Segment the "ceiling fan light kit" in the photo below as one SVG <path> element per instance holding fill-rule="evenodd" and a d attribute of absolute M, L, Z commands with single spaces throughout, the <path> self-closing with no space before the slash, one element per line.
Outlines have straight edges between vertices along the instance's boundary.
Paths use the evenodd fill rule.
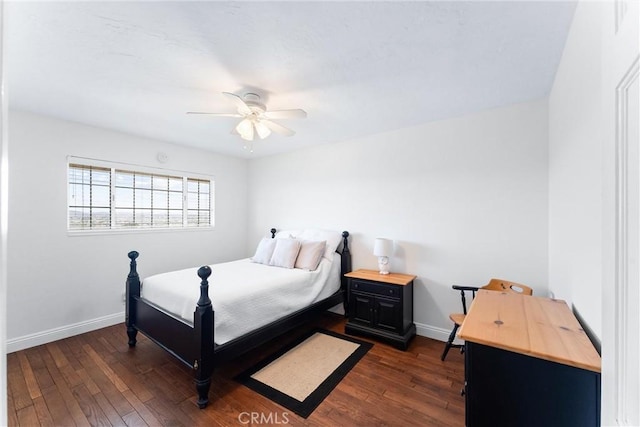
<path fill-rule="evenodd" d="M 232 133 L 236 133 L 244 140 L 249 142 L 248 146 L 245 142 L 245 149 L 249 148 L 253 152 L 252 143 L 256 134 L 261 139 L 265 139 L 273 132 L 286 136 L 291 136 L 296 133 L 292 130 L 271 120 L 274 119 L 307 118 L 307 113 L 303 110 L 299 109 L 279 110 L 268 111 L 266 105 L 260 101 L 260 95 L 253 93 L 246 93 L 243 97 L 227 92 L 222 93 L 237 107 L 237 113 L 186 112 L 189 114 L 199 114 L 210 115 L 220 117 L 232 117 L 243 118 L 232 130 Z"/>

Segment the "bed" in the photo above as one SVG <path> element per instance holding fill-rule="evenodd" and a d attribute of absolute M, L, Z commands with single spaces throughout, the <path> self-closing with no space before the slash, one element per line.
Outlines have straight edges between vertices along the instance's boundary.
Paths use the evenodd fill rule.
<path fill-rule="evenodd" d="M 126 323 L 129 347 L 135 347 L 137 333 L 140 332 L 188 366 L 193 369 L 198 398 L 197 403 L 200 408 L 207 407 L 213 369 L 218 363 L 232 359 L 312 319 L 324 311 L 341 303 L 346 307 L 346 281 L 344 274 L 351 271 L 351 258 L 348 243 L 349 233 L 345 231 L 338 235 L 340 241 L 334 250 L 327 242 L 327 253 L 315 270 L 306 273 L 272 266 L 260 265 L 259 254 L 261 245 L 289 243 L 289 232 L 276 234 L 276 230 L 271 228 L 271 239 L 263 239 L 252 259 L 201 267 L 196 271 L 201 283 L 198 288 L 193 269 L 171 272 L 159 278 L 155 276 L 141 280 L 137 271 L 138 251 L 129 251 L 130 269 L 126 283 Z M 250 272 L 246 280 L 248 290 L 262 288 L 254 277 L 270 278 L 263 272 L 271 268 L 279 280 L 283 280 L 281 292 L 283 296 L 278 300 L 265 293 L 249 298 L 245 296 L 235 296 L 236 300 L 227 300 L 223 286 L 218 286 L 216 270 L 220 272 L 220 280 L 236 277 L 236 282 L 228 286 L 236 288 L 242 287 L 241 271 L 246 270 Z M 192 288 L 196 288 L 196 295 L 191 294 L 192 309 L 185 308 L 185 303 L 169 293 L 160 298 L 151 291 L 154 281 L 169 290 L 181 287 L 184 279 L 193 276 Z M 254 310 L 252 306 L 243 309 L 238 298 L 249 300 L 263 300 L 261 320 L 248 322 L 246 315 Z M 286 298 L 293 285 L 286 282 L 291 275 L 302 283 L 308 283 L 309 295 L 301 294 Z M 319 285 L 315 276 L 323 275 L 337 282 L 336 289 Z M 209 278 L 213 274 L 212 282 L 214 303 L 210 298 Z M 215 305 L 218 315 L 213 313 Z M 282 237 L 282 243 L 275 237 Z M 313 237 L 318 234 L 305 235 Z"/>

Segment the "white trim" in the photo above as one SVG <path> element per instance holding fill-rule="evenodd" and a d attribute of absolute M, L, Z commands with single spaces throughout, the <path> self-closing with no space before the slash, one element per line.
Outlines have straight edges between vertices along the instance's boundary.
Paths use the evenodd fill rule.
<path fill-rule="evenodd" d="M 447 341 L 453 327 L 453 322 L 450 329 L 445 329 L 425 324 L 414 322 L 416 326 L 416 334 L 424 337 L 434 339 L 439 341 L 446 342 Z M 345 315 L 344 311 L 342 303 L 328 310 L 336 314 Z M 454 340 L 454 344 L 458 345 L 463 343 L 464 341 L 457 339 Z"/>
<path fill-rule="evenodd" d="M 74 237 L 114 235 L 123 234 L 133 234 L 156 233 L 164 233 L 189 232 L 214 231 L 215 227 L 211 225 L 207 226 L 196 227 L 194 226 L 190 227 L 162 228 L 133 228 L 129 229 L 123 228 L 101 229 L 73 230 L 67 230 L 67 236 Z"/>
<path fill-rule="evenodd" d="M 628 92 L 633 83 L 637 84 L 640 73 L 640 57 L 637 57 L 616 88 L 616 186 L 616 212 L 615 293 L 615 379 L 616 387 L 614 399 L 616 406 L 616 421 L 622 425 L 628 425 L 628 419 L 637 419 L 638 411 L 636 403 L 631 401 L 638 394 L 633 392 L 637 378 L 629 377 L 629 373 L 637 372 L 637 369 L 630 369 L 630 364 L 637 363 L 637 354 L 633 354 L 632 348 L 638 348 L 637 326 L 633 321 L 638 302 L 633 300 L 628 296 L 633 295 L 632 288 L 638 286 L 636 274 L 637 263 L 635 259 L 637 247 L 640 243 L 638 236 L 631 232 L 629 222 L 638 220 L 638 212 L 633 211 L 633 205 L 638 199 L 637 184 L 640 180 L 640 173 L 636 164 L 630 165 L 630 161 L 638 161 L 634 156 L 630 156 L 630 152 L 638 153 L 638 141 L 630 141 L 628 133 L 629 120 L 628 103 Z"/>
<path fill-rule="evenodd" d="M 198 172 L 173 169 L 149 166 L 131 163 L 125 163 L 91 158 L 68 155 L 67 158 L 67 164 L 73 163 L 84 164 L 88 162 L 92 166 L 108 168 L 113 168 L 121 170 L 129 170 L 134 167 L 133 171 L 143 173 L 153 174 L 170 175 L 177 177 L 181 177 L 186 175 L 190 178 L 209 180 L 215 180 L 215 176 L 211 174 L 207 174 Z"/>
<path fill-rule="evenodd" d="M 615 0 L 614 4 L 615 16 L 615 33 L 617 33 L 620 28 L 625 17 L 627 12 L 628 8 L 627 0 Z"/>
<path fill-rule="evenodd" d="M 43 331 L 7 340 L 7 353 L 13 352 L 40 345 L 92 331 L 124 322 L 125 316 L 124 312 L 117 313 L 85 321 Z M 127 340 L 124 328 L 123 329 L 123 340 Z"/>
<path fill-rule="evenodd" d="M 66 338 L 106 327 L 115 325 L 124 322 L 125 311 L 73 324 L 47 330 L 7 340 L 7 353 L 18 351 Z M 445 342 L 447 341 L 451 330 L 420 323 L 415 323 L 417 335 Z M 338 314 L 344 314 L 342 303 L 329 310 Z M 456 339 L 453 344 L 460 344 L 464 342 Z M 123 330 L 123 340 L 126 339 L 124 328 Z"/>
<path fill-rule="evenodd" d="M 447 341 L 453 327 L 453 322 L 450 329 L 445 329 L 425 324 L 416 323 L 416 333 L 421 336 L 433 339 L 440 341 L 445 342 Z M 460 345 L 464 341 L 457 339 L 453 341 L 455 345 Z"/>

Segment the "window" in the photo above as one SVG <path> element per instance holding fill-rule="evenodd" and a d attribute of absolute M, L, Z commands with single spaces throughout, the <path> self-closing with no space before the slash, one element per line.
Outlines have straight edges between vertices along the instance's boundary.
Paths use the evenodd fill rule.
<path fill-rule="evenodd" d="M 188 202 L 187 211 L 187 224 L 191 226 L 197 226 L 201 223 L 209 223 L 210 211 L 210 182 L 205 180 L 189 179 L 187 181 L 187 198 Z"/>
<path fill-rule="evenodd" d="M 69 229 L 99 229 L 110 228 L 111 222 L 111 211 L 110 207 L 111 195 L 111 174 L 109 169 L 79 165 L 69 165 Z"/>
<path fill-rule="evenodd" d="M 72 231 L 92 230 L 143 229 L 165 229 L 210 227 L 212 223 L 212 212 L 213 182 L 209 179 L 195 177 L 136 170 L 128 166 L 105 167 L 104 161 L 96 164 L 86 164 L 70 161 L 68 169 L 68 228 Z"/>

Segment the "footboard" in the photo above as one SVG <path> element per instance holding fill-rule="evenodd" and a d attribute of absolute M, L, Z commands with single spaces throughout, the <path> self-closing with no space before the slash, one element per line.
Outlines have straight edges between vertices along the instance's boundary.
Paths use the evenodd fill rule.
<path fill-rule="evenodd" d="M 211 268 L 205 265 L 198 270 L 198 275 L 201 279 L 200 290 L 200 296 L 194 314 L 194 325 L 192 326 L 140 297 L 140 280 L 137 271 L 137 262 L 138 252 L 133 251 L 128 254 L 130 261 L 130 270 L 126 284 L 126 317 L 125 322 L 129 339 L 128 343 L 130 347 L 134 347 L 136 343 L 136 336 L 138 331 L 193 369 L 198 393 L 198 406 L 204 408 L 208 403 L 208 396 L 213 368 L 213 347 L 214 337 L 213 321 L 214 315 L 211 302 L 208 293 L 208 279 L 211 274 Z"/>

